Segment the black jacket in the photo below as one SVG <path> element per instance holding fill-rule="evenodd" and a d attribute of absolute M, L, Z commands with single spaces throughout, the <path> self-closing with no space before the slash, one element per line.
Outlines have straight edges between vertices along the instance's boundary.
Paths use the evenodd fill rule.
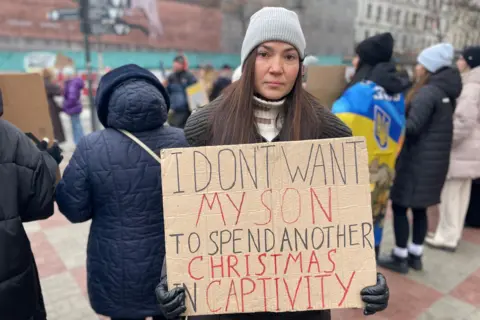
<path fill-rule="evenodd" d="M 440 196 L 448 170 L 453 131 L 453 124 L 452 119 L 455 106 L 455 101 L 460 95 L 462 88 L 461 76 L 456 69 L 445 68 L 432 75 L 428 84 L 420 89 L 408 107 L 406 123 L 406 135 L 403 147 L 397 160 L 396 169 L 396 177 L 391 192 L 391 200 L 395 204 L 410 208 L 425 208 L 440 203 Z"/>
<path fill-rule="evenodd" d="M 0 266 L 0 319 L 11 320 L 35 320 L 46 319 L 45 310 L 37 271 L 29 240 L 27 236 L 22 223 L 50 217 L 54 211 L 54 188 L 57 164 L 46 152 L 41 152 L 24 133 L 7 121 L 0 119 Z"/>

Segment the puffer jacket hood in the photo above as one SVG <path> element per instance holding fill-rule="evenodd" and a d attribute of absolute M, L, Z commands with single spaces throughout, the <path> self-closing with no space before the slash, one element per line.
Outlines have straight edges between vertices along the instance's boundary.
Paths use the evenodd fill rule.
<path fill-rule="evenodd" d="M 397 71 L 395 65 L 392 63 L 389 62 L 377 64 L 371 71 L 371 74 L 366 79 L 373 81 L 378 85 L 384 88 L 388 94 L 392 95 L 404 92 L 408 88 L 410 84 L 408 79 L 401 77 Z"/>
<path fill-rule="evenodd" d="M 431 75 L 430 79 L 429 84 L 433 85 L 439 88 L 454 102 L 460 95 L 462 90 L 462 79 L 460 73 L 457 69 L 449 67 L 441 69 L 435 73 Z"/>
<path fill-rule="evenodd" d="M 166 122 L 168 112 L 170 105 L 170 101 L 167 92 L 156 76 L 151 72 L 136 65 L 130 64 L 113 70 L 102 77 L 97 93 L 96 100 L 97 113 L 100 121 L 104 127 L 109 128 L 122 129 L 134 132 L 149 131 L 162 125 Z"/>

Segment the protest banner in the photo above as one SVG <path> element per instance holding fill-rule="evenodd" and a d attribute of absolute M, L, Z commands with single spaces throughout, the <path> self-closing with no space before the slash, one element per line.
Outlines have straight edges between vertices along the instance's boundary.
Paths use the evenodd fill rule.
<path fill-rule="evenodd" d="M 209 103 L 209 100 L 205 89 L 201 82 L 198 82 L 186 88 L 186 91 L 188 100 L 189 108 L 191 112 L 195 111 L 198 107 L 201 107 Z"/>
<path fill-rule="evenodd" d="M 167 270 L 169 288 L 184 286 L 186 290 L 187 315 L 269 312 L 287 312 L 341 308 L 362 308 L 360 290 L 377 282 L 371 207 L 368 162 L 365 139 L 360 137 L 327 140 L 317 140 L 163 150 L 161 154 Z"/>
<path fill-rule="evenodd" d="M 320 103 L 326 107 L 330 108 L 333 104 L 342 94 L 346 86 L 346 66 L 308 66 L 308 72 L 306 90 L 318 99 Z"/>

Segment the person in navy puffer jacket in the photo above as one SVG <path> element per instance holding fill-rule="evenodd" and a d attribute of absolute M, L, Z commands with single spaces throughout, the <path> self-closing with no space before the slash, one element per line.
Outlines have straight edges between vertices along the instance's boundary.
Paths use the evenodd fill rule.
<path fill-rule="evenodd" d="M 92 219 L 87 250 L 87 278 L 89 299 L 92 307 L 97 313 L 115 319 L 142 319 L 153 316 L 155 320 L 163 318 L 156 305 L 155 288 L 161 275 L 162 262 L 165 254 L 163 209 L 160 165 L 152 156 L 119 130 L 127 130 L 157 154 L 163 148 L 188 147 L 182 130 L 164 125 L 170 104 L 168 94 L 157 78 L 149 71 L 134 65 L 128 65 L 116 69 L 103 76 L 99 85 L 96 98 L 97 113 L 100 121 L 106 129 L 91 134 L 82 138 L 56 190 L 56 201 L 61 212 L 73 223 L 80 223 Z"/>

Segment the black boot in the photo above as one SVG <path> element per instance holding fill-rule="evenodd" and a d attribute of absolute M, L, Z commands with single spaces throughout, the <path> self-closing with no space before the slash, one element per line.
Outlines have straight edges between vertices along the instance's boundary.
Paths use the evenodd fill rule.
<path fill-rule="evenodd" d="M 420 256 L 409 253 L 408 260 L 408 264 L 410 267 L 411 268 L 417 271 L 422 271 L 423 269 L 422 257 L 420 254 Z"/>
<path fill-rule="evenodd" d="M 392 250 L 392 252 L 390 255 L 381 257 L 378 260 L 377 264 L 382 267 L 402 274 L 407 274 L 409 270 L 408 259 L 406 258 L 402 258 L 395 255 Z"/>

